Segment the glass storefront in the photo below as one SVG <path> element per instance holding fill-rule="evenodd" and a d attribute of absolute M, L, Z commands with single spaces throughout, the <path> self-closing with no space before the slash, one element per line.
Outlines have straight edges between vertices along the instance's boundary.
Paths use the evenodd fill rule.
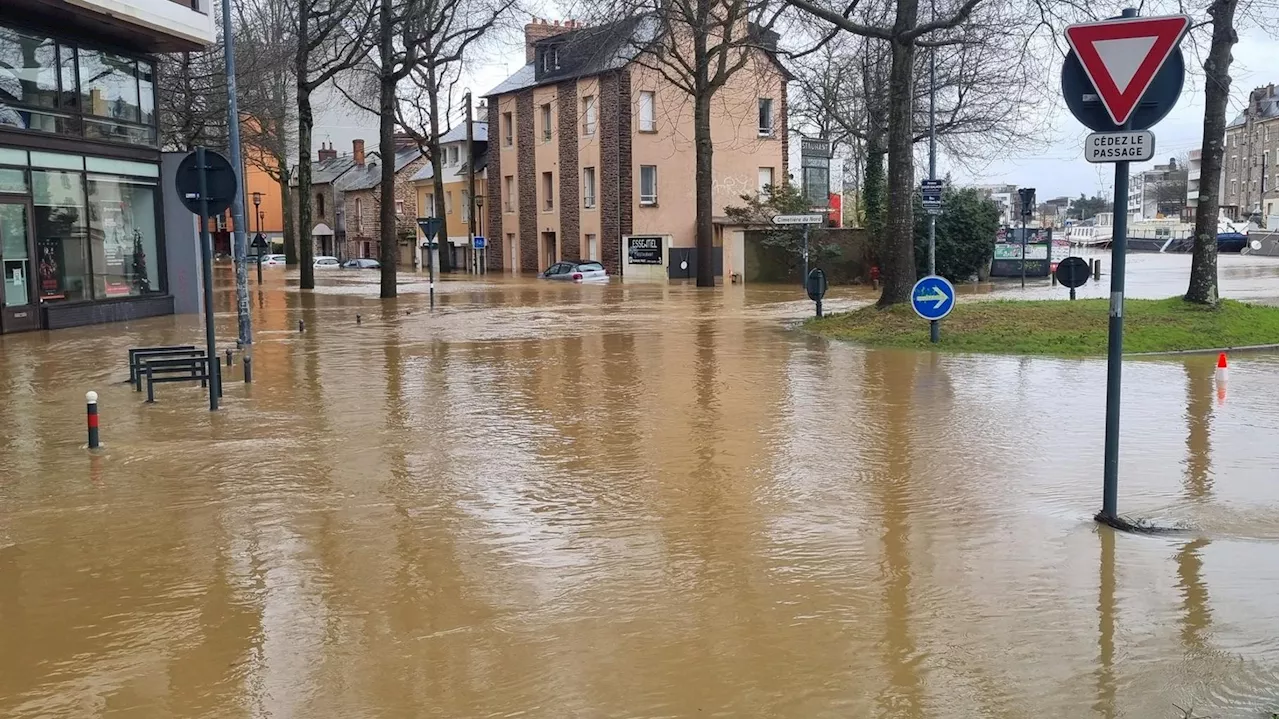
<path fill-rule="evenodd" d="M 34 300 L 43 303 L 114 299 L 164 292 L 159 242 L 158 165 L 147 163 L 56 153 L 0 148 L 0 202 L 29 200 L 31 209 L 32 246 L 26 247 L 26 239 L 6 236 L 0 255 L 6 267 L 35 258 L 35 267 L 25 266 L 23 277 L 32 277 Z"/>

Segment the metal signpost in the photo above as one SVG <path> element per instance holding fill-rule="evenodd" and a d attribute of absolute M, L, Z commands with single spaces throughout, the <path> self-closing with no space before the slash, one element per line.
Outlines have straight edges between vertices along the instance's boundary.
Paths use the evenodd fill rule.
<path fill-rule="evenodd" d="M 1064 259 L 1058 263 L 1055 273 L 1058 282 L 1070 289 L 1070 299 L 1074 301 L 1076 297 L 1076 288 L 1081 286 L 1087 282 L 1091 274 L 1091 269 L 1088 262 L 1079 257 L 1072 256 Z"/>
<path fill-rule="evenodd" d="M 1032 214 L 1035 203 L 1035 188 L 1022 188 L 1018 190 L 1020 202 L 1021 227 L 1021 256 L 1020 260 L 1021 272 L 1021 286 L 1025 289 L 1026 265 L 1027 232 L 1026 228 L 1027 220 Z"/>
<path fill-rule="evenodd" d="M 1135 9 L 1124 9 L 1120 18 L 1070 26 L 1064 31 L 1071 50 L 1063 63 L 1062 87 L 1067 106 L 1080 122 L 1098 133 L 1089 137 L 1085 152 L 1090 161 L 1115 163 L 1111 281 L 1109 310 L 1103 506 L 1095 519 L 1113 526 L 1124 526 L 1117 516 L 1118 488 L 1119 413 L 1121 381 L 1129 162 L 1154 151 L 1154 136 L 1140 134 L 1162 119 L 1178 101 L 1186 70 L 1178 45 L 1192 23 L 1186 15 L 1139 18 Z M 1105 147 L 1132 148 L 1132 152 L 1100 152 Z"/>
<path fill-rule="evenodd" d="M 238 195 L 238 184 L 235 170 L 225 157 L 213 151 L 198 147 L 181 161 L 175 175 L 175 183 L 178 194 L 185 207 L 199 216 L 202 251 L 202 271 L 206 340 L 206 354 L 209 376 L 209 398 L 210 410 L 217 410 L 221 384 L 221 371 L 217 361 L 213 309 L 213 248 L 208 226 L 210 216 L 224 213 Z"/>
<path fill-rule="evenodd" d="M 918 316 L 932 322 L 942 320 L 954 309 L 956 296 L 954 287 L 948 280 L 940 276 L 930 275 L 919 279 L 912 288 L 911 295 L 912 308 Z"/>
<path fill-rule="evenodd" d="M 437 237 L 444 227 L 444 220 L 433 217 L 420 217 L 415 219 L 419 229 L 423 232 L 425 239 L 425 246 L 427 250 L 427 262 L 429 282 L 429 307 L 434 308 L 434 272 L 435 258 L 434 251 L 439 245 Z"/>
<path fill-rule="evenodd" d="M 822 304 L 822 300 L 828 288 L 828 284 L 827 279 L 823 270 L 819 268 L 815 268 L 806 275 L 806 287 L 809 298 L 816 303 L 816 316 L 820 318 L 823 317 Z"/>
<path fill-rule="evenodd" d="M 803 274 L 807 279 L 809 272 L 809 226 L 822 224 L 824 216 L 820 214 L 808 214 L 804 215 L 774 215 L 771 220 L 774 225 L 803 225 Z"/>

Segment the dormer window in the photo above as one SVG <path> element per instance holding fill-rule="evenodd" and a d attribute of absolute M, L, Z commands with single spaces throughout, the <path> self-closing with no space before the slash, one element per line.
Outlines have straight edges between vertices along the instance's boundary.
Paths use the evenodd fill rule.
<path fill-rule="evenodd" d="M 551 72 L 559 69 L 558 48 L 554 47 L 548 47 L 543 50 L 542 61 L 542 69 L 544 73 Z"/>

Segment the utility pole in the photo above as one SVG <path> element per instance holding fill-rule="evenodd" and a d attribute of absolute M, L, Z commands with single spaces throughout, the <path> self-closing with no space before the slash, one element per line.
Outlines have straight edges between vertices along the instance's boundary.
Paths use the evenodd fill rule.
<path fill-rule="evenodd" d="M 929 140 L 929 180 L 936 180 L 936 124 L 935 120 L 936 104 L 936 47 L 930 50 Z M 936 224 L 937 216 L 936 211 L 930 211 L 928 246 L 928 275 L 936 275 Z M 939 320 L 930 320 L 930 342 L 937 343 L 940 339 Z"/>
<path fill-rule="evenodd" d="M 472 93 L 468 91 L 464 97 L 465 107 L 467 182 L 467 200 L 469 248 L 471 259 L 471 269 L 473 274 L 477 274 L 479 265 L 478 255 L 475 249 L 476 223 L 474 153 Z"/>
<path fill-rule="evenodd" d="M 228 123 L 230 163 L 238 175 L 238 189 L 232 201 L 232 217 L 234 225 L 233 249 L 236 283 L 238 330 L 237 344 L 243 349 L 244 374 L 246 382 L 251 382 L 252 352 L 252 331 L 248 290 L 247 249 L 243 192 L 245 187 L 240 139 L 234 53 L 234 38 L 231 17 L 231 3 L 225 0 L 222 4 L 222 14 L 225 69 L 228 99 Z M 210 353 L 210 363 L 215 360 Z"/>

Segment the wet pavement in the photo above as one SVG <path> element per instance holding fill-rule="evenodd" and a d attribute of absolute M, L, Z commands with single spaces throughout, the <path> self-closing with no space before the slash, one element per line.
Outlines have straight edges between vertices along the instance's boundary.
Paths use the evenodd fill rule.
<path fill-rule="evenodd" d="M 1215 717 L 1255 717 L 1278 704 L 1278 363 L 1274 352 L 1234 356 L 1227 385 L 1216 384 L 1212 356 L 1126 361 L 1120 476 L 1120 510 L 1180 530 L 1156 536 L 1117 534 L 1090 521 L 1100 502 L 1105 362 L 866 350 L 788 329 L 812 309 L 797 288 L 553 284 L 515 278 L 446 278 L 430 313 L 422 277 L 406 276 L 399 300 L 376 300 L 376 273 L 323 275 L 316 293 L 296 292 L 296 273 L 275 271 L 255 293 L 256 382 L 245 386 L 233 367 L 221 410 L 211 414 L 198 387 L 164 384 L 150 407 L 125 384 L 127 347 L 203 341 L 197 317 L 175 317 L 0 338 L 0 717 L 687 717 L 691 716 L 880 717 L 1179 717 L 1175 704 Z M 1223 295 L 1276 302 L 1276 259 L 1223 257 Z M 1130 261 L 1132 296 L 1170 296 L 1186 278 L 1167 257 Z M 83 396 L 101 393 L 103 454 L 84 451 Z M 234 338 L 233 298 L 225 283 L 218 294 L 220 347 Z M 835 307 L 874 299 L 866 290 L 833 288 Z"/>

